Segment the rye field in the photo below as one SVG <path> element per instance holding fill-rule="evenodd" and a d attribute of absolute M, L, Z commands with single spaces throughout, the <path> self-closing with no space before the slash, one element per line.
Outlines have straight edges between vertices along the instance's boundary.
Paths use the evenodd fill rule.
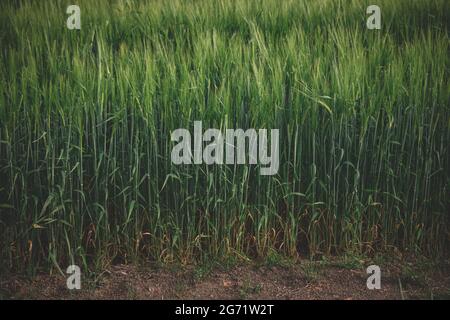
<path fill-rule="evenodd" d="M 274 254 L 286 257 L 340 255 L 350 251 L 368 255 L 391 250 L 435 257 L 448 256 L 450 240 L 450 105 L 449 56 L 450 2 L 443 0 L 376 0 L 381 9 L 381 30 L 369 30 L 366 25 L 368 1 L 345 0 L 232 0 L 76 1 L 81 9 L 81 30 L 71 30 L 66 27 L 68 1 L 0 1 L 0 270 L 63 270 L 71 263 L 90 269 L 117 262 L 155 261 L 189 263 L 206 259 L 233 257 L 240 259 L 263 259 Z M 193 131 L 194 121 L 202 121 L 203 128 L 279 129 L 279 168 L 274 175 L 260 175 L 261 164 L 188 164 L 173 164 L 171 132 L 181 127 Z"/>

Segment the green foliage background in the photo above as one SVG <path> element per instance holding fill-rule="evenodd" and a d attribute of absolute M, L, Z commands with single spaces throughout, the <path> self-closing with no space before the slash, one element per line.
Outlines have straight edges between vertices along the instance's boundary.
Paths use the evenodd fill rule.
<path fill-rule="evenodd" d="M 395 248 L 438 256 L 448 253 L 449 233 L 450 131 L 449 88 L 449 2 L 445 0 L 377 1 L 382 13 L 382 30 L 367 30 L 367 1 L 296 0 L 160 1 L 77 1 L 81 9 L 81 31 L 66 29 L 66 1 L 2 1 L 0 5 L 0 269 L 14 269 L 63 266 L 70 262 L 99 265 L 112 261 L 152 260 L 189 262 L 208 257 L 240 256 L 263 257 L 273 250 L 287 256 L 343 253 L 348 250 L 369 253 Z M 204 127 L 227 128 L 280 128 L 280 170 L 276 176 L 260 176 L 258 165 L 174 166 L 170 160 L 170 132 L 177 128 L 192 128 L 193 120 L 202 120 Z"/>

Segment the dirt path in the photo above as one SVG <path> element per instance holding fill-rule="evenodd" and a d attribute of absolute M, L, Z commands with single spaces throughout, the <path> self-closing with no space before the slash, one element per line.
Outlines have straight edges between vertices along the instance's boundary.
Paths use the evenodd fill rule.
<path fill-rule="evenodd" d="M 82 279 L 82 290 L 68 290 L 66 286 L 66 278 L 60 275 L 39 275 L 32 280 L 17 276 L 11 276 L 2 280 L 0 290 L 1 297 L 8 299 L 345 299 L 450 299 L 450 270 L 424 273 L 405 272 L 403 268 L 393 268 L 382 273 L 382 285 L 380 290 L 368 290 L 366 286 L 367 275 L 364 268 L 353 268 L 338 266 L 315 266 L 308 264 L 297 264 L 286 267 L 274 266 L 260 266 L 245 264 L 228 268 L 216 267 L 212 268 L 186 267 L 171 268 L 137 267 L 126 265 L 112 266 L 96 279 Z"/>

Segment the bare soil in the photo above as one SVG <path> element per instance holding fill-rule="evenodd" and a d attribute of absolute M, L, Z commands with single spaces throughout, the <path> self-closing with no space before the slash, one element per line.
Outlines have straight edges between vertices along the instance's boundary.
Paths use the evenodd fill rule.
<path fill-rule="evenodd" d="M 116 265 L 109 268 L 96 277 L 82 278 L 82 287 L 79 291 L 67 289 L 65 276 L 58 274 L 54 275 L 40 274 L 31 279 L 23 276 L 11 275 L 0 279 L 0 298 L 7 299 L 337 299 L 341 300 L 366 299 L 450 299 L 450 268 L 430 269 L 425 272 L 419 272 L 413 267 L 398 266 L 382 267 L 381 290 L 369 290 L 366 285 L 367 277 L 365 267 L 340 264 L 313 264 L 309 262 L 282 266 L 259 265 L 247 263 L 226 267 L 218 265 L 211 267 L 180 266 L 172 267 L 147 267 L 128 265 Z"/>

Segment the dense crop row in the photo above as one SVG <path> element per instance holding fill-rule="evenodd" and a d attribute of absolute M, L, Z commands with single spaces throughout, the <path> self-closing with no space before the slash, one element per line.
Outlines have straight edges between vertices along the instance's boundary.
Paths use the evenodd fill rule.
<path fill-rule="evenodd" d="M 208 256 L 218 257 L 232 255 L 264 258 L 271 250 L 287 255 L 333 253 L 349 250 L 368 253 L 393 247 L 439 255 L 448 250 L 450 205 L 449 8 L 448 1 L 377 1 L 382 10 L 382 30 L 367 30 L 365 24 L 367 4 L 363 1 L 300 1 L 290 0 L 175 1 L 117 2 L 80 1 L 82 26 L 80 31 L 66 29 L 65 4 L 48 1 L 5 1 L 0 4 L 0 267 L 13 268 L 103 262 L 115 258 L 129 261 L 136 258 L 190 261 Z M 169 134 L 178 127 L 192 130 L 194 120 L 201 120 L 206 128 L 276 128 L 280 130 L 280 169 L 275 176 L 261 176 L 258 165 L 172 165 L 170 155 L 173 145 Z"/>

